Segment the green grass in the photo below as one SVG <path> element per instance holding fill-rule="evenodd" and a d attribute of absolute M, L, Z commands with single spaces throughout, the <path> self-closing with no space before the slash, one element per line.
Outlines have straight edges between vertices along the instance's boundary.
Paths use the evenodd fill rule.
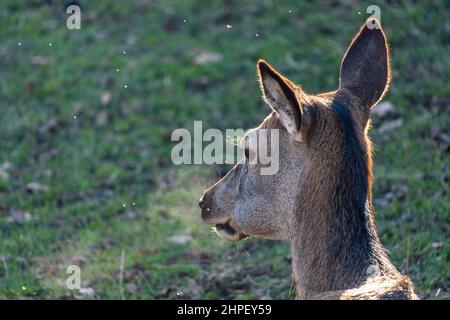
<path fill-rule="evenodd" d="M 244 4 L 226 1 L 154 1 L 150 2 L 82 1 L 82 30 L 70 32 L 65 26 L 66 15 L 58 1 L 28 1 L 6 0 L 0 6 L 0 96 L 1 100 L 0 131 L 0 215 L 0 298 L 188 298 L 293 298 L 288 246 L 284 243 L 251 239 L 233 245 L 220 240 L 200 221 L 197 200 L 214 175 L 211 167 L 173 167 L 170 160 L 170 134 L 177 127 L 192 128 L 193 120 L 202 120 L 205 128 L 246 128 L 257 125 L 269 110 L 261 101 L 255 77 L 255 62 L 262 56 L 311 93 L 336 89 L 340 61 L 352 37 L 364 20 L 367 6 L 374 2 L 337 2 L 262 1 Z M 444 1 L 385 3 L 374 1 L 381 6 L 381 20 L 391 44 L 393 81 L 386 99 L 396 107 L 394 113 L 383 119 L 375 119 L 371 135 L 376 146 L 375 165 L 375 204 L 379 233 L 396 266 L 411 277 L 421 298 L 449 298 L 450 279 L 449 256 L 449 151 L 450 95 L 449 26 L 445 14 L 450 8 Z M 93 288 L 96 294 L 89 296 L 65 288 L 66 268 L 72 264 L 81 265 L 83 287 Z M 220 53 L 223 61 L 202 65 L 192 63 L 198 54 L 205 51 Z M 32 215 L 29 221 L 7 221 L 16 210 Z M 189 235 L 192 239 L 185 244 L 173 244 L 166 239 L 175 235 Z M 27 186 L 32 181 L 48 187 L 43 192 L 27 192 Z M 401 126 L 383 132 L 380 128 L 394 119 L 401 119 Z M 125 266 L 121 273 L 120 260 L 123 251 L 125 255 Z"/>

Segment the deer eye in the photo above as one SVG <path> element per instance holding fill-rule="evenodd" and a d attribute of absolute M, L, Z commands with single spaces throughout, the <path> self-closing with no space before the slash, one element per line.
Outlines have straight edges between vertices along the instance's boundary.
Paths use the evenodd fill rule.
<path fill-rule="evenodd" d="M 250 152 L 248 147 L 244 149 L 244 154 L 246 159 L 249 159 L 250 155 Z"/>

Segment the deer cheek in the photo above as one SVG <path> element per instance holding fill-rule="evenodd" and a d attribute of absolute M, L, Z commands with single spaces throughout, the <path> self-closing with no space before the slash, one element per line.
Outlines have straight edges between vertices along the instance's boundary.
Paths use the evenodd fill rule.
<path fill-rule="evenodd" d="M 248 200 L 244 202 L 238 202 L 236 206 L 235 213 L 235 219 L 240 228 L 243 233 L 251 235 L 268 235 L 274 232 L 276 228 L 273 224 L 274 220 L 271 216 L 272 211 L 265 205 L 263 200 L 259 197 L 252 197 L 252 200 Z"/>

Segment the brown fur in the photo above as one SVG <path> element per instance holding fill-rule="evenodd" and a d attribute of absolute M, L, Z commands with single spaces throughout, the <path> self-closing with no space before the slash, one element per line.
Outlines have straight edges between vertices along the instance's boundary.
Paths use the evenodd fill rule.
<path fill-rule="evenodd" d="M 390 261 L 378 237 L 374 219 L 372 200 L 372 154 L 370 141 L 367 134 L 370 123 L 370 108 L 381 99 L 387 89 L 390 79 L 388 48 L 385 36 L 381 29 L 370 30 L 364 25 L 353 41 L 342 62 L 339 90 L 314 96 L 307 94 L 299 87 L 281 75 L 265 61 L 258 61 L 258 78 L 265 100 L 274 110 L 254 132 L 264 128 L 280 128 L 280 171 L 272 176 L 259 175 L 259 166 L 240 162 L 223 178 L 205 192 L 201 205 L 203 221 L 216 225 L 218 234 L 228 240 L 236 241 L 251 235 L 290 241 L 293 260 L 293 272 L 297 287 L 297 297 L 304 299 L 416 299 L 411 281 L 405 276 L 400 274 Z M 374 274 L 368 272 L 371 267 L 378 271 Z"/>

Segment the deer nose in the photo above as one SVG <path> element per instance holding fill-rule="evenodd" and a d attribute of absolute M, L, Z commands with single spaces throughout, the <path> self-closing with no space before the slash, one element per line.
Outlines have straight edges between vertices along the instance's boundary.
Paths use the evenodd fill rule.
<path fill-rule="evenodd" d="M 199 201 L 199 207 L 202 208 L 203 208 L 204 202 L 204 198 L 202 197 Z"/>

